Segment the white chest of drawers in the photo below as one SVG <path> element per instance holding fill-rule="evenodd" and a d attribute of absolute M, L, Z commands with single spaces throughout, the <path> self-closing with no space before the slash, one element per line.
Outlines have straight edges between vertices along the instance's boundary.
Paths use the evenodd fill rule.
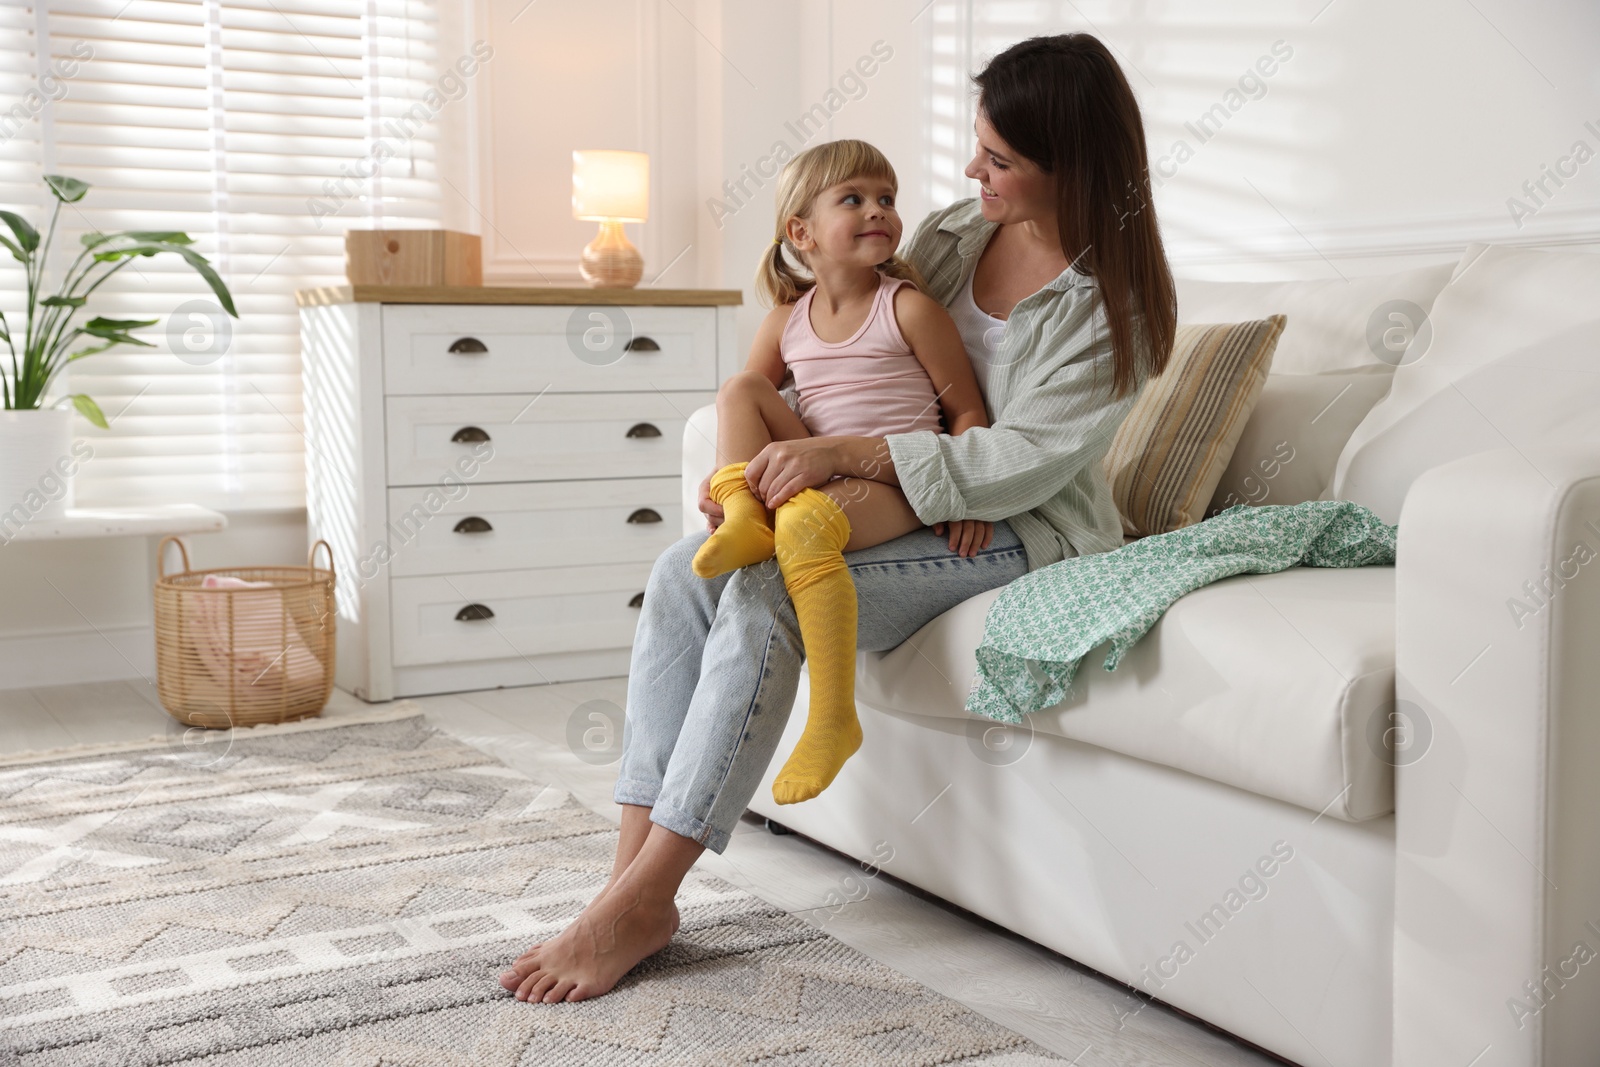
<path fill-rule="evenodd" d="M 309 536 L 331 544 L 338 573 L 337 685 L 368 700 L 625 674 L 650 564 L 682 531 L 680 452 L 685 422 L 741 363 L 734 351 L 734 291 L 518 288 L 448 289 L 347 286 L 300 292 Z"/>

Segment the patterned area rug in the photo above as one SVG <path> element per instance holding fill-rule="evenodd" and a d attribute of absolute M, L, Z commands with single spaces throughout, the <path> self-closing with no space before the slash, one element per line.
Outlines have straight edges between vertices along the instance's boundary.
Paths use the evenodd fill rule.
<path fill-rule="evenodd" d="M 531 941 L 558 933 L 606 880 L 618 833 L 564 792 L 531 780 L 409 715 L 389 721 L 259 728 L 201 748 L 157 742 L 0 768 L 0 1063 L 81 1067 L 183 1064 L 318 1067 L 517 1067 L 759 1063 L 769 1066 L 966 1064 L 1019 1067 L 1067 1062 L 1024 1038 L 899 974 L 726 882 L 692 871 L 679 900 L 683 924 L 671 945 L 638 965 L 609 995 L 571 1004 L 523 1004 L 499 987 L 495 975 Z"/>

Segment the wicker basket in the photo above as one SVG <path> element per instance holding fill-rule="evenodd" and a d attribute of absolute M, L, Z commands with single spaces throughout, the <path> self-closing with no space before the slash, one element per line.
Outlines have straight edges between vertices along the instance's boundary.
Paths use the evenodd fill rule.
<path fill-rule="evenodd" d="M 154 588 L 158 696 L 175 719 L 192 726 L 221 728 L 283 722 L 319 714 L 331 693 L 335 664 L 335 579 L 331 548 L 321 539 L 312 546 L 305 568 L 285 566 L 241 567 L 192 571 L 184 544 L 175 537 L 166 537 L 159 548 L 160 573 Z M 207 588 L 207 576 L 271 584 L 260 588 Z M 183 557 L 183 572 L 168 575 L 164 568 L 167 543 L 176 543 Z M 319 546 L 328 552 L 328 569 L 317 568 L 314 563 Z"/>

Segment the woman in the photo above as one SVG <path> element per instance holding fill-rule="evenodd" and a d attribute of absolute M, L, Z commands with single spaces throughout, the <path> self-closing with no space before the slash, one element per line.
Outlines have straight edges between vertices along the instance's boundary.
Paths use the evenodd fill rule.
<path fill-rule="evenodd" d="M 1092 35 L 1071 34 L 1024 41 L 1002 53 L 978 77 L 977 152 L 965 172 L 981 185 L 981 195 L 929 215 L 904 251 L 959 325 L 988 407 L 990 426 L 952 437 L 927 431 L 878 437 L 817 437 L 769 444 L 746 467 L 746 478 L 769 508 L 838 476 L 898 484 L 926 527 L 872 548 L 846 553 L 860 608 L 858 648 L 886 652 L 950 607 L 1062 558 L 1121 547 L 1121 523 L 1099 465 L 1145 378 L 1162 370 L 1175 332 L 1176 296 L 1151 207 L 1143 124 L 1130 86 L 1110 53 Z M 574 1001 L 605 993 L 640 960 L 666 946 L 678 927 L 675 891 L 705 847 L 722 852 L 774 754 L 795 699 L 803 650 L 793 608 L 773 560 L 702 580 L 689 566 L 708 533 L 687 536 L 661 554 L 647 584 L 630 670 L 624 750 L 614 795 L 624 812 L 611 880 L 575 921 L 554 939 L 533 946 L 500 979 L 525 1001 Z M 699 504 L 713 530 L 722 517 L 702 482 Z"/>

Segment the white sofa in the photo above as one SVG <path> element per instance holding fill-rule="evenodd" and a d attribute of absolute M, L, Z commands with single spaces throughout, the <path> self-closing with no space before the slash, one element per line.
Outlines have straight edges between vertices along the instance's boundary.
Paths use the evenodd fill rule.
<path fill-rule="evenodd" d="M 1288 318 L 1269 381 L 1219 493 L 1271 504 L 1323 497 L 1358 500 L 1401 527 L 1397 566 L 1238 576 L 1185 595 L 1111 674 L 1091 651 L 1067 700 L 1010 728 L 963 711 L 991 592 L 952 608 L 888 653 L 861 653 L 857 689 L 866 742 L 821 798 L 786 808 L 772 802 L 769 781 L 805 723 L 805 676 L 783 745 L 751 808 L 1299 1064 L 1338 1067 L 1517 1067 L 1600 1063 L 1600 561 L 1600 256 L 1475 245 L 1455 264 L 1379 277 L 1285 284 L 1180 282 L 1180 321 L 1219 323 L 1283 312 Z M 685 432 L 685 532 L 704 528 L 693 495 L 713 463 L 714 408 L 700 409 Z M 1407 306 L 1432 313 L 1410 349 L 1398 356 Z"/>

